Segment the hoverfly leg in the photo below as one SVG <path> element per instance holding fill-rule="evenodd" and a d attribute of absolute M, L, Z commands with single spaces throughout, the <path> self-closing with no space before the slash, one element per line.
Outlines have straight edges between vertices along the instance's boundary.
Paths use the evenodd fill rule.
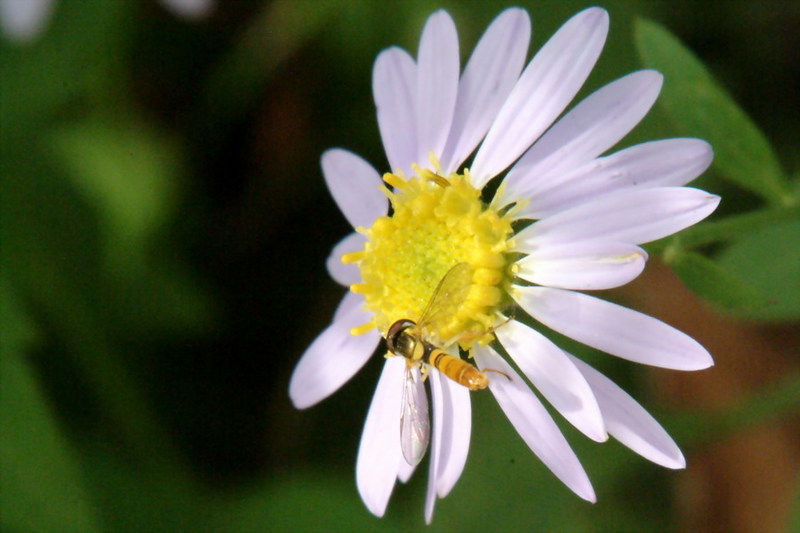
<path fill-rule="evenodd" d="M 491 372 L 500 374 L 510 381 L 511 381 L 511 377 L 509 375 L 502 371 L 495 369 L 489 368 L 486 368 L 482 369 L 482 372 Z"/>
<path fill-rule="evenodd" d="M 424 382 L 426 381 L 429 375 L 430 371 L 430 366 L 426 364 L 421 364 L 420 367 L 421 381 Z"/>

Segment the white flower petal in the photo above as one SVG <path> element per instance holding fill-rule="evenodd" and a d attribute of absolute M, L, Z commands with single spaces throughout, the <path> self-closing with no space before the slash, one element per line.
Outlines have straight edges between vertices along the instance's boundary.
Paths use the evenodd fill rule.
<path fill-rule="evenodd" d="M 429 155 L 431 151 L 439 158 L 442 154 L 451 126 L 458 88 L 460 67 L 458 37 L 455 25 L 449 14 L 443 10 L 438 10 L 429 17 L 423 29 L 419 47 L 417 65 L 417 106 L 416 110 L 417 144 L 417 161 L 422 167 L 430 168 Z"/>
<path fill-rule="evenodd" d="M 451 130 L 441 161 L 443 174 L 448 175 L 456 170 L 473 151 L 488 130 L 500 107 L 510 92 L 518 78 L 524 64 L 531 33 L 530 19 L 524 10 L 510 7 L 498 15 L 485 32 L 476 46 L 466 66 L 458 87 L 458 92 Z"/>
<path fill-rule="evenodd" d="M 548 177 L 547 183 L 540 183 L 536 190 L 522 195 L 535 199 L 518 212 L 519 218 L 542 219 L 608 193 L 628 188 L 645 188 L 679 186 L 689 183 L 707 169 L 713 158 L 713 152 L 709 144 L 699 139 L 677 138 L 648 142 L 633 146 L 608 156 L 596 159 L 570 172 Z M 507 193 L 506 198 L 513 198 Z"/>
<path fill-rule="evenodd" d="M 174 13 L 174 14 L 187 19 L 197 19 L 208 15 L 214 7 L 214 2 L 211 0 L 161 0 L 165 7 Z"/>
<path fill-rule="evenodd" d="M 359 447 L 356 469 L 357 486 L 362 499 L 369 510 L 378 517 L 383 516 L 397 477 L 402 457 L 400 446 L 400 418 L 403 378 L 405 367 L 405 360 L 401 357 L 389 357 L 386 361 L 368 413 Z"/>
<path fill-rule="evenodd" d="M 490 347 L 477 346 L 473 354 L 480 369 L 495 369 L 506 374 L 508 379 L 502 376 L 491 378 L 489 387 L 501 407 L 519 434 L 534 453 L 559 479 L 579 496 L 591 502 L 596 502 L 596 496 L 589 480 L 581 464 L 557 426 L 541 403 L 517 373 Z"/>
<path fill-rule="evenodd" d="M 380 191 L 381 179 L 377 171 L 368 163 L 358 155 L 343 149 L 330 149 L 323 153 L 321 163 L 325 181 L 335 201 L 350 224 L 355 228 L 360 226 L 367 227 L 371 226 L 374 220 L 388 212 L 388 198 Z"/>
<path fill-rule="evenodd" d="M 442 387 L 441 382 L 443 378 L 438 371 L 430 371 L 429 378 L 433 407 L 433 428 L 431 444 L 431 450 L 429 466 L 429 475 L 427 487 L 424 511 L 425 519 L 427 524 L 431 524 L 436 498 L 436 490 L 438 475 L 438 466 L 442 453 L 442 444 L 443 423 L 446 416 L 442 399 Z"/>
<path fill-rule="evenodd" d="M 534 223 L 517 234 L 515 240 L 518 250 L 533 250 L 547 244 L 564 244 L 596 239 L 640 244 L 663 238 L 694 224 L 705 218 L 715 210 L 720 200 L 718 196 L 690 187 L 659 187 L 647 189 L 626 189 L 596 198 Z"/>
<path fill-rule="evenodd" d="M 443 406 L 442 429 L 442 449 L 437 464 L 437 478 L 436 491 L 439 498 L 444 498 L 451 491 L 464 469 L 469 449 L 471 433 L 471 410 L 470 391 L 466 388 L 443 376 L 439 378 L 441 391 L 440 399 Z M 437 371 L 430 374 L 438 374 Z"/>
<path fill-rule="evenodd" d="M 612 147 L 630 131 L 648 112 L 659 94 L 664 76 L 651 69 L 632 73 L 604 86 L 586 98 L 562 118 L 551 128 L 526 152 L 509 173 L 504 182 L 513 195 L 530 197 L 538 200 L 538 190 L 549 186 L 551 181 L 590 161 Z"/>
<path fill-rule="evenodd" d="M 411 163 L 415 162 L 417 157 L 416 116 L 416 89 L 417 67 L 410 55 L 405 51 L 397 47 L 392 47 L 381 52 L 375 62 L 373 70 L 373 95 L 376 106 L 379 128 L 385 151 L 392 171 L 401 171 L 408 176 L 412 175 Z"/>
<path fill-rule="evenodd" d="M 368 312 L 364 311 L 364 306 L 365 302 L 363 296 L 358 294 L 347 291 L 338 306 L 334 313 L 333 322 L 341 320 L 346 316 L 353 314 L 359 310 L 362 314 L 360 318 L 363 322 L 361 324 L 365 323 L 372 317 Z M 357 322 L 357 318 L 352 318 L 349 320 Z"/>
<path fill-rule="evenodd" d="M 583 374 L 595 394 L 609 433 L 626 446 L 647 459 L 665 467 L 675 469 L 685 468 L 686 464 L 682 453 L 674 441 L 653 417 L 637 402 L 611 380 L 586 363 L 570 355 L 575 365 Z"/>
<path fill-rule="evenodd" d="M 679 370 L 698 370 L 714 365 L 711 356 L 697 341 L 676 329 L 652 317 L 588 295 L 566 290 L 543 287 L 515 287 L 512 294 L 521 307 L 533 317 L 554 330 L 585 344 L 619 357 L 643 364 Z"/>
<path fill-rule="evenodd" d="M 472 173 L 476 186 L 480 187 L 515 161 L 552 123 L 572 99 L 588 76 L 602 49 L 608 29 L 608 15 L 602 8 L 590 8 L 577 14 L 564 24 L 536 55 L 522 74 L 497 116 L 476 156 L 472 166 Z"/>
<path fill-rule="evenodd" d="M 21 42 L 32 40 L 42 32 L 52 14 L 54 6 L 53 0 L 0 0 L 0 25 L 5 35 L 11 39 Z"/>
<path fill-rule="evenodd" d="M 581 290 L 593 290 L 608 289 L 621 286 L 636 278 L 643 271 L 648 255 L 643 249 L 631 244 L 601 241 L 585 241 L 578 243 L 563 245 L 548 245 L 535 249 L 517 263 L 519 269 L 517 276 L 538 285 L 561 288 Z"/>
<path fill-rule="evenodd" d="M 371 318 L 360 308 L 364 297 L 348 292 L 343 299 L 331 324 L 308 347 L 296 366 L 290 379 L 289 394 L 294 406 L 299 409 L 310 407 L 336 391 L 362 367 L 373 353 L 380 339 L 380 335 L 375 329 L 361 336 L 351 336 L 350 328 L 366 323 Z"/>
<path fill-rule="evenodd" d="M 398 476 L 398 480 L 405 484 L 408 481 L 415 470 L 416 465 L 409 465 L 401 454 L 399 466 Z"/>
<path fill-rule="evenodd" d="M 571 423 L 588 437 L 598 442 L 605 442 L 608 438 L 599 407 L 589 386 L 583 376 L 575 367 L 564 352 L 540 333 L 517 321 L 512 320 L 495 331 L 500 342 L 527 377 L 549 402 Z M 493 379 L 501 381 L 505 378 L 501 376 Z"/>
<path fill-rule="evenodd" d="M 326 265 L 329 275 L 338 283 L 346 287 L 361 281 L 359 268 L 356 264 L 350 263 L 348 264 L 342 263 L 341 259 L 344 254 L 363 250 L 366 241 L 366 237 L 359 233 L 354 232 L 350 234 L 337 243 L 332 250 L 326 261 Z"/>
<path fill-rule="evenodd" d="M 436 497 L 443 498 L 450 492 L 463 471 L 468 453 L 471 431 L 471 407 L 468 389 L 448 379 L 438 371 L 432 369 L 429 374 L 433 407 L 433 423 L 434 427 L 432 440 L 428 487 L 426 496 L 425 511 L 426 523 L 431 524 Z"/>

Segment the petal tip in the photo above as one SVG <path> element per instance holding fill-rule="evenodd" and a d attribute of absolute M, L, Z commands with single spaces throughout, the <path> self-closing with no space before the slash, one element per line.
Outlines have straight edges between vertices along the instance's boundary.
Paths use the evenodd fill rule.
<path fill-rule="evenodd" d="M 674 442 L 670 450 L 664 450 L 656 457 L 650 457 L 640 454 L 647 459 L 663 467 L 674 470 L 686 469 L 686 460 L 683 454 Z"/>
<path fill-rule="evenodd" d="M 309 384 L 307 379 L 304 384 L 303 374 L 306 374 L 302 368 L 299 373 L 297 366 L 290 380 L 288 394 L 294 408 L 300 410 L 306 409 L 314 405 L 323 399 L 315 395 L 309 394 Z"/>
<path fill-rule="evenodd" d="M 378 518 L 382 518 L 385 514 L 386 506 L 384 505 L 382 506 L 374 502 L 367 501 L 367 500 L 362 493 L 362 500 L 367 508 L 372 514 Z"/>
<path fill-rule="evenodd" d="M 594 6 L 584 10 L 581 14 L 584 18 L 591 19 L 591 22 L 595 24 L 608 26 L 609 22 L 609 15 L 606 9 L 598 6 Z"/>
<path fill-rule="evenodd" d="M 590 483 L 583 491 L 577 493 L 581 498 L 593 504 L 597 502 L 597 498 L 593 488 Z"/>
<path fill-rule="evenodd" d="M 686 468 L 686 462 L 685 458 L 682 453 L 679 453 L 679 457 L 675 458 L 674 462 L 669 463 L 664 465 L 666 467 L 675 470 L 680 470 Z"/>
<path fill-rule="evenodd" d="M 504 10 L 500 15 L 506 15 L 508 16 L 512 14 L 515 16 L 526 16 L 527 18 L 528 13 L 524 8 L 513 6 Z"/>
<path fill-rule="evenodd" d="M 609 439 L 609 434 L 604 428 L 602 432 L 588 432 L 584 431 L 583 434 L 595 442 L 602 443 L 606 443 Z"/>
<path fill-rule="evenodd" d="M 694 358 L 692 362 L 691 368 L 688 370 L 704 370 L 713 367 L 715 363 L 710 353 L 703 348 L 703 351 L 698 353 Z"/>
<path fill-rule="evenodd" d="M 455 30 L 455 23 L 447 10 L 440 8 L 432 13 L 427 19 L 423 31 L 423 35 L 428 31 L 435 31 L 440 32 L 444 30 Z"/>
<path fill-rule="evenodd" d="M 290 384 L 289 393 L 289 397 L 291 401 L 294 408 L 298 410 L 304 410 L 314 404 L 309 402 L 307 398 L 303 398 L 301 394 L 300 394 L 294 389 L 293 384 Z"/>
<path fill-rule="evenodd" d="M 652 69 L 645 69 L 646 75 L 650 79 L 649 81 L 653 84 L 658 86 L 657 92 L 660 92 L 661 88 L 662 88 L 664 79 L 664 75 L 660 72 L 656 70 Z"/>

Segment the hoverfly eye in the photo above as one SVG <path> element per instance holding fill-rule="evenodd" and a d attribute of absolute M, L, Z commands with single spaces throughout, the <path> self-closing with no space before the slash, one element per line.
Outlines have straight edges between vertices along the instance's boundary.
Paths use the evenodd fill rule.
<path fill-rule="evenodd" d="M 401 319 L 394 322 L 387 332 L 386 341 L 388 349 L 393 353 L 398 353 L 398 349 L 400 349 L 401 340 L 400 336 L 404 334 L 405 330 L 416 325 L 413 321 L 406 319 Z"/>

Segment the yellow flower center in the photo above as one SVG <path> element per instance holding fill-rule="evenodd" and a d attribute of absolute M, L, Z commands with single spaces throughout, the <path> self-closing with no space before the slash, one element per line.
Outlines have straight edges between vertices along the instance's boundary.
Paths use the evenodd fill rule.
<path fill-rule="evenodd" d="M 511 278 L 506 253 L 511 246 L 510 238 L 513 233 L 508 213 L 503 214 L 481 202 L 480 191 L 472 186 L 469 171 L 444 177 L 415 166 L 416 175 L 407 180 L 389 172 L 382 179 L 395 190 L 383 189 L 391 201 L 392 215 L 378 218 L 369 229 L 358 228 L 368 239 L 363 251 L 344 255 L 343 262 L 358 262 L 363 282 L 351 286 L 351 290 L 364 296 L 367 308 L 375 314 L 372 321 L 352 330 L 352 334 L 361 334 L 375 327 L 385 336 L 388 329 L 396 320 L 405 319 L 424 322 L 431 318 L 427 332 L 433 341 L 444 345 L 454 341 L 469 349 L 475 341 L 486 342 L 492 341 L 492 328 L 498 321 L 498 313 L 507 302 L 505 296 Z M 467 277 L 457 282 L 464 286 L 437 297 L 436 309 L 426 308 L 443 277 L 457 264 L 468 263 Z M 450 289 L 457 280 L 449 280 Z"/>

